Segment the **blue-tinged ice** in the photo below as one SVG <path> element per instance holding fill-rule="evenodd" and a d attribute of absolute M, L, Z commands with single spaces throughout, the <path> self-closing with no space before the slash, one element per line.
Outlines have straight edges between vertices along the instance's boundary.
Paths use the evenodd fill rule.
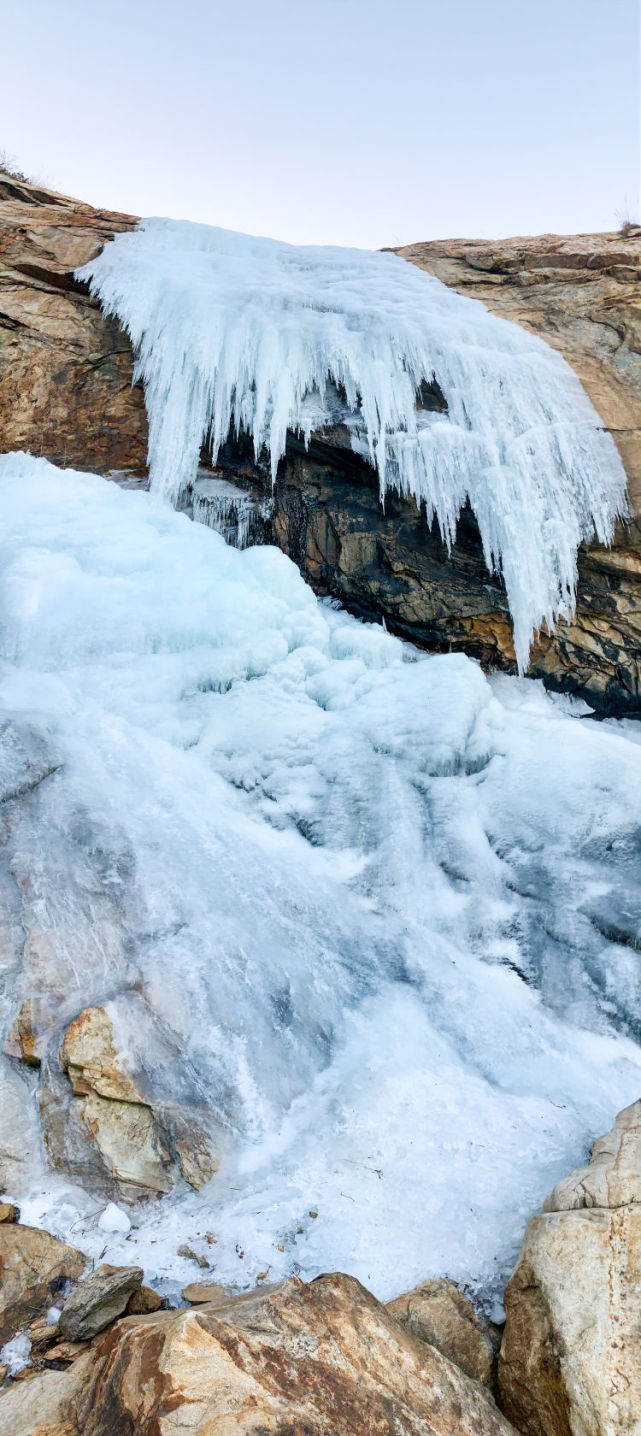
<path fill-rule="evenodd" d="M 625 477 L 615 446 L 569 365 L 539 338 L 489 313 L 481 303 L 461 296 L 396 255 L 331 247 L 299 247 L 197 224 L 154 219 L 118 237 L 78 273 L 130 333 L 137 357 L 136 375 L 144 381 L 150 428 L 149 449 L 152 489 L 174 501 L 195 477 L 203 441 L 210 442 L 214 462 L 231 429 L 251 434 L 257 456 L 266 447 L 275 479 L 289 429 L 309 437 L 311 430 L 332 422 L 338 389 L 351 416 L 352 443 L 378 470 L 382 499 L 391 486 L 423 503 L 430 521 L 436 516 L 446 543 L 453 542 L 458 517 L 468 498 L 478 521 L 488 568 L 503 573 L 512 618 L 517 662 L 523 672 L 534 632 L 572 614 L 577 579 L 576 554 L 582 539 L 610 542 L 616 517 L 625 509 Z M 446 414 L 417 412 L 417 390 L 435 377 L 447 403 Z"/>
<path fill-rule="evenodd" d="M 641 748 L 620 729 L 572 717 L 572 705 L 524 679 L 489 679 L 464 655 L 422 656 L 384 632 L 317 601 L 290 560 L 273 547 L 238 549 L 153 496 L 19 455 L 0 457 L 0 748 L 2 947 L 0 954 L 0 1052 L 23 999 L 50 1001 L 49 1071 L 56 1069 L 61 1036 L 69 1020 L 89 1004 L 131 1015 L 128 1052 L 166 1104 L 179 1099 L 174 1069 L 148 1070 L 136 1022 L 141 1011 L 198 1078 L 198 1099 L 220 1126 L 224 1161 L 210 1185 L 197 1195 L 183 1186 L 157 1204 L 130 1209 L 132 1230 L 121 1231 L 101 1200 L 44 1171 L 28 1072 L 0 1054 L 0 1154 L 22 1172 L 15 1194 L 27 1222 L 41 1221 L 97 1258 L 132 1263 L 185 1284 L 195 1268 L 176 1252 L 185 1242 L 215 1264 L 215 1280 L 249 1287 L 268 1268 L 271 1281 L 292 1272 L 347 1269 L 385 1298 L 439 1274 L 493 1291 L 508 1272 L 527 1220 L 559 1177 L 578 1164 L 587 1145 L 640 1090 L 639 855 Z"/>

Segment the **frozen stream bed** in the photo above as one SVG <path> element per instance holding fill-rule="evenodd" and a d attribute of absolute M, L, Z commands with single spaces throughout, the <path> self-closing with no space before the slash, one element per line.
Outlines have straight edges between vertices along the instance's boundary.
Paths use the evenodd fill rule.
<path fill-rule="evenodd" d="M 598 724 L 570 700 L 554 699 L 529 680 L 490 679 L 461 655 L 428 657 L 316 600 L 291 562 L 273 547 L 237 551 L 153 496 L 19 455 L 0 458 L 3 840 L 4 942 L 2 1016 L 5 1037 L 23 1000 L 37 993 L 45 1008 L 48 1049 L 39 1074 L 4 1056 L 0 1151 L 12 1153 L 13 1192 L 24 1215 L 108 1261 L 138 1261 L 167 1288 L 200 1276 L 244 1287 L 294 1271 L 345 1270 L 387 1299 L 428 1276 L 447 1274 L 490 1295 L 499 1293 L 530 1215 L 554 1183 L 641 1090 L 639 932 L 641 750 L 631 725 Z M 50 1169 L 42 1143 L 52 1106 L 36 1114 L 36 1089 L 50 1079 L 65 1025 L 87 1005 L 115 1002 L 136 1062 L 169 1102 L 176 1071 L 158 1062 L 134 1015 L 144 1006 L 151 1028 L 177 1049 L 220 1136 L 221 1169 L 199 1193 L 180 1181 L 160 1200 L 126 1205 L 131 1230 L 105 1230 L 105 1194 L 84 1188 L 76 1170 Z M 185 1243 L 211 1263 L 207 1274 L 176 1250 Z"/>

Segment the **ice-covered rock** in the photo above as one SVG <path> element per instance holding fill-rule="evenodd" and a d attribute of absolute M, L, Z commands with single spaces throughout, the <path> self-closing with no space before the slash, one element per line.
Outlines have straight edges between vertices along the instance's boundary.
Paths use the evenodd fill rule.
<path fill-rule="evenodd" d="M 143 378 L 149 419 L 151 484 L 156 491 L 175 500 L 195 478 L 202 444 L 208 440 L 214 462 L 230 431 L 251 434 L 256 455 L 267 448 L 274 480 L 290 429 L 305 437 L 334 420 L 337 393 L 352 416 L 353 446 L 378 469 L 382 499 L 392 486 L 424 503 L 429 521 L 436 516 L 446 542 L 452 543 L 459 515 L 468 498 L 477 517 L 488 567 L 503 572 L 512 616 L 517 660 L 524 670 L 533 632 L 571 613 L 577 577 L 576 554 L 582 538 L 611 539 L 616 516 L 625 508 L 625 476 L 616 448 L 570 367 L 540 339 L 503 320 L 390 253 L 294 246 L 205 226 L 158 219 L 144 221 L 135 232 L 121 234 L 77 274 L 129 332 L 137 357 L 137 376 Z M 417 409 L 417 393 L 435 379 L 448 406 L 445 415 Z"/>
<path fill-rule="evenodd" d="M 189 1280 L 180 1244 L 204 1255 L 205 1232 L 215 1235 L 215 1276 L 222 1286 L 346 1266 L 385 1299 L 440 1274 L 492 1291 L 513 1261 L 528 1212 L 580 1156 L 588 1136 L 639 1094 L 641 995 L 634 945 L 641 748 L 616 727 L 593 724 L 527 681 L 489 680 L 461 654 L 422 658 L 385 632 L 316 601 L 291 562 L 271 547 L 236 550 L 154 497 L 25 457 L 0 458 L 0 608 L 7 765 L 32 778 L 11 788 L 0 860 L 22 937 L 3 979 L 7 1031 L 27 999 L 47 995 L 54 1024 L 42 1034 L 41 1068 L 16 1069 L 31 1103 L 36 1080 L 53 1174 L 40 1166 L 11 1189 L 26 1215 L 65 1233 L 81 1229 L 88 1254 L 101 1261 L 106 1235 L 97 1222 L 106 1198 L 119 1200 L 78 1111 L 85 1100 L 113 1101 L 97 1092 L 75 1096 L 58 1056 L 66 1029 L 88 1008 L 111 1013 L 120 1064 L 176 1148 L 205 1117 L 222 1157 L 219 1173 L 199 1194 L 176 1186 L 169 1199 L 137 1210 L 135 1230 L 109 1235 L 107 1257 L 115 1265 L 137 1260 L 153 1279 Z M 94 1080 L 93 1058 L 70 1064 Z M 63 1197 L 61 1181 L 83 1185 Z"/>

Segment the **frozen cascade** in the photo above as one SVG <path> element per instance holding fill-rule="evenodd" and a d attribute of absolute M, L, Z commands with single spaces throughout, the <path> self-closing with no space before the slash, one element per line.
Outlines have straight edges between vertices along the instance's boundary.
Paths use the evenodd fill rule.
<path fill-rule="evenodd" d="M 252 516 L 264 516 L 267 505 L 223 478 L 212 477 L 205 474 L 195 480 L 192 493 L 192 516 L 196 522 L 203 523 L 217 532 L 233 547 L 244 550 L 249 541 Z"/>
<path fill-rule="evenodd" d="M 385 1299 L 434 1274 L 499 1293 L 530 1213 L 620 1107 L 638 1097 L 641 1084 L 638 867 L 641 748 L 623 726 L 580 721 L 581 708 L 527 680 L 488 678 L 462 654 L 427 657 L 316 599 L 291 562 L 272 546 L 238 550 L 156 497 L 22 455 L 0 457 L 1 889 L 7 930 L 0 973 L 0 1151 L 17 1147 L 15 1196 L 26 1222 L 40 1222 L 99 1260 L 144 1264 L 148 1280 L 185 1284 L 196 1268 L 176 1251 L 185 1242 L 215 1264 L 210 1279 L 242 1286 L 296 1272 L 346 1269 Z M 79 1186 L 82 1163 L 57 1174 L 42 1167 L 42 1140 L 30 1136 L 37 1076 L 4 1056 L 4 1041 L 19 1002 L 35 992 L 51 1029 L 40 1081 L 52 1083 L 64 1025 L 87 1005 L 107 1002 L 130 1014 L 127 1050 L 166 1104 L 178 1099 L 174 1069 L 154 1066 L 149 1024 L 177 1046 L 222 1134 L 222 1169 L 200 1194 L 181 1186 L 159 1202 L 128 1208 L 131 1225 Z"/>
<path fill-rule="evenodd" d="M 129 332 L 137 357 L 137 376 L 144 381 L 150 428 L 149 453 L 152 489 L 174 501 L 195 477 L 202 442 L 210 441 L 214 461 L 231 428 L 252 435 L 256 454 L 267 447 L 274 479 L 290 428 L 305 435 L 331 421 L 332 391 L 338 388 L 352 413 L 353 446 L 378 468 L 382 499 L 392 486 L 424 503 L 430 522 L 435 515 L 448 545 L 454 540 L 458 515 L 468 498 L 478 520 L 487 566 L 504 574 L 520 671 L 525 669 L 533 632 L 572 612 L 577 575 L 576 556 L 580 542 L 595 535 L 606 544 L 625 503 L 625 476 L 614 444 L 569 366 L 540 339 L 489 312 L 393 254 L 325 247 L 298 247 L 197 224 L 155 219 L 144 221 L 136 232 L 121 234 L 78 274 Z M 435 377 L 447 402 L 447 414 L 416 412 L 417 390 Z"/>

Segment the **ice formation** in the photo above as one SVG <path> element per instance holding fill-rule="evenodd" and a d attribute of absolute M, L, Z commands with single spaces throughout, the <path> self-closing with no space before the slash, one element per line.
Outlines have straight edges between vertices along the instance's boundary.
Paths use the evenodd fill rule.
<path fill-rule="evenodd" d="M 10 929 L 0 1000 L 4 1034 L 25 995 L 53 993 L 52 1064 L 65 1023 L 91 1002 L 144 1003 L 158 1030 L 173 1036 L 227 1142 L 222 1168 L 201 1194 L 181 1187 L 157 1204 L 130 1210 L 129 1232 L 104 1215 L 105 1199 L 42 1169 L 40 1139 L 30 1137 L 36 1075 L 0 1057 L 0 1143 L 4 1155 L 14 1142 L 15 1193 L 25 1221 L 40 1222 L 101 1260 L 143 1263 L 149 1279 L 184 1283 L 199 1270 L 176 1250 L 185 1243 L 214 1263 L 211 1279 L 246 1287 L 268 1268 L 271 1281 L 292 1271 L 347 1270 L 384 1298 L 439 1274 L 499 1292 L 528 1218 L 557 1179 L 578 1163 L 589 1140 L 639 1094 L 641 999 L 638 957 L 640 748 L 623 730 L 582 720 L 582 709 L 525 680 L 489 680 L 463 655 L 428 657 L 316 600 L 290 561 L 273 547 L 236 549 L 157 498 L 20 455 L 0 458 L 1 776 L 4 818 L 0 879 Z M 173 1074 L 149 1066 L 147 1077 L 171 1103 Z"/>
<path fill-rule="evenodd" d="M 223 478 L 203 475 L 195 480 L 191 494 L 192 516 L 196 522 L 203 523 L 217 531 L 232 547 L 244 549 L 249 542 L 252 517 L 261 517 L 267 505 Z"/>
<path fill-rule="evenodd" d="M 144 380 L 150 428 L 149 451 L 152 489 L 174 501 L 194 479 L 203 442 L 209 440 L 214 461 L 231 428 L 251 434 L 257 455 L 267 447 L 274 479 L 289 429 L 304 433 L 331 421 L 338 390 L 351 413 L 352 443 L 378 469 L 382 497 L 390 485 L 424 503 L 430 522 L 435 515 L 447 543 L 453 542 L 459 513 L 468 499 L 477 517 L 488 567 L 503 573 L 513 622 L 517 660 L 524 670 L 534 630 L 571 613 L 576 585 L 576 555 L 580 541 L 594 536 L 607 543 L 625 500 L 625 476 L 615 448 L 572 370 L 542 340 L 501 319 L 393 254 L 323 247 L 299 247 L 196 224 L 153 219 L 118 237 L 78 273 L 129 332 L 137 355 L 137 375 Z M 435 377 L 448 405 L 445 415 L 417 410 L 417 391 Z"/>

